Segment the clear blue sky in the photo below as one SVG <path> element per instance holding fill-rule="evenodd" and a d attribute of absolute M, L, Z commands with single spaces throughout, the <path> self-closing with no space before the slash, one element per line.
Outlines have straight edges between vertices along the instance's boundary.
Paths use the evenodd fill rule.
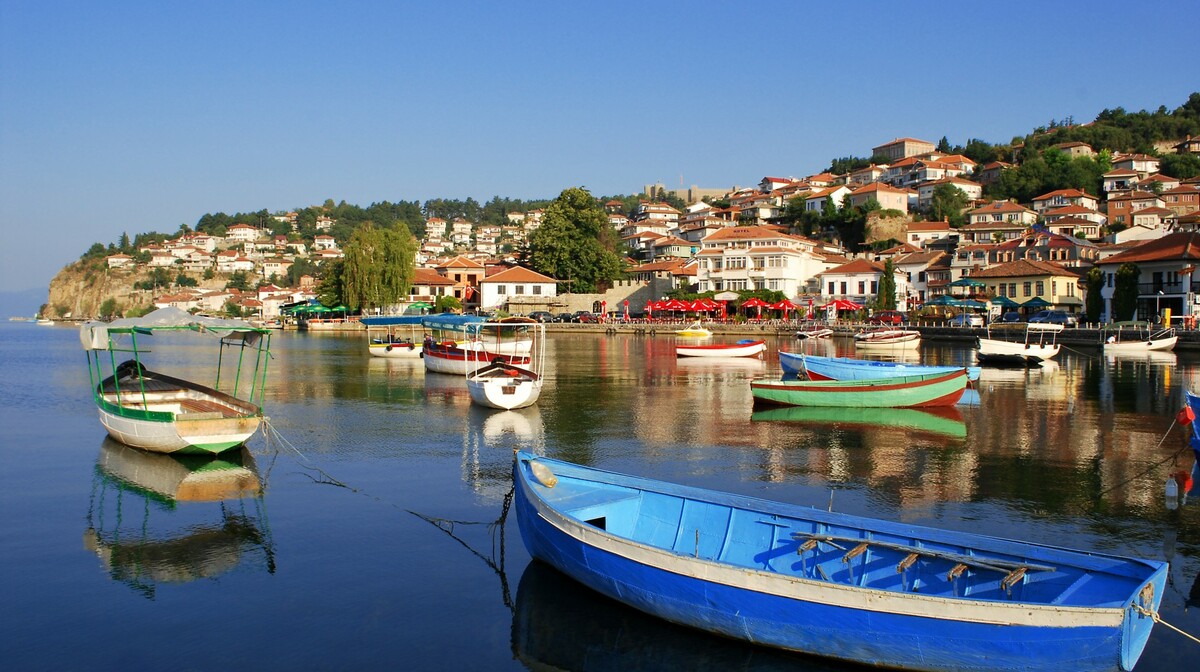
<path fill-rule="evenodd" d="M 0 0 L 0 224 L 0 290 L 44 287 L 58 270 L 95 243 L 150 230 L 173 232 L 208 212 L 285 210 L 335 199 L 357 204 L 434 198 L 553 197 L 567 186 L 582 185 L 598 195 L 632 193 L 655 181 L 712 188 L 757 183 L 764 175 L 801 176 L 818 171 L 839 155 L 869 155 L 871 147 L 900 136 L 964 143 L 970 136 L 1003 143 L 1053 119 L 1090 120 L 1105 107 L 1175 108 L 1200 86 L 1200 2 L 807 3 L 635 2 L 124 2 Z"/>

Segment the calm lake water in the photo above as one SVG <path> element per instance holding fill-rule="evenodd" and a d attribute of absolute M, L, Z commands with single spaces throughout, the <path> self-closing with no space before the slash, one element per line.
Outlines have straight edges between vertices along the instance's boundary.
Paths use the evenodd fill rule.
<path fill-rule="evenodd" d="M 105 440 L 87 389 L 87 375 L 76 329 L 4 322 L 0 327 L 2 453 L 0 551 L 4 579 L 0 657 L 6 669 L 348 669 L 493 670 L 555 668 L 571 670 L 840 669 L 822 660 L 750 647 L 665 624 L 603 599 L 528 558 L 513 519 L 498 527 L 511 482 L 511 452 L 518 447 L 612 470 L 826 508 L 920 524 L 1172 561 L 1171 582 L 1161 612 L 1166 622 L 1200 635 L 1200 503 L 1167 511 L 1162 488 L 1169 472 L 1192 467 L 1184 429 L 1172 425 L 1186 388 L 1200 389 L 1200 356 L 1186 353 L 1147 360 L 1106 360 L 1095 352 L 1069 351 L 1043 370 L 984 369 L 977 397 L 951 414 L 753 412 L 747 379 L 781 373 L 776 359 L 723 364 L 675 359 L 672 337 L 550 335 L 546 388 L 537 407 L 512 413 L 473 407 L 460 378 L 425 373 L 421 364 L 369 358 L 362 337 L 277 333 L 265 409 L 277 433 L 253 439 L 237 474 L 263 486 L 264 495 L 203 502 L 174 501 L 161 492 L 198 465 L 134 452 Z M 1159 625 L 1137 669 L 1194 670 L 1200 647 Z M 919 355 L 926 362 L 971 362 L 968 346 L 926 344 Z M 790 338 L 768 345 L 798 350 Z M 837 342 L 812 346 L 834 352 Z"/>

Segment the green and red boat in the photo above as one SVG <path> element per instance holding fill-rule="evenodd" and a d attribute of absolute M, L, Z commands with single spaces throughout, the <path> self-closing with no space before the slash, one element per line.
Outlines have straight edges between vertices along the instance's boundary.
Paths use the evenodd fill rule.
<path fill-rule="evenodd" d="M 914 408 L 954 406 L 962 396 L 968 383 L 968 371 L 964 368 L 953 371 L 862 380 L 824 381 L 792 380 L 751 380 L 751 389 L 755 404 L 865 408 Z"/>

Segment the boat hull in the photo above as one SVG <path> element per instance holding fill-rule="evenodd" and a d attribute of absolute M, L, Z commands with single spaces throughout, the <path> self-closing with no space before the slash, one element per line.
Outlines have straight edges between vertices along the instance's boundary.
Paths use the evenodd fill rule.
<path fill-rule="evenodd" d="M 423 353 L 423 357 L 426 369 L 433 372 L 463 376 L 473 373 L 497 360 L 515 364 L 528 364 L 530 360 L 526 357 L 494 354 L 480 350 L 467 350 L 457 347 L 434 346 L 426 347 Z"/>
<path fill-rule="evenodd" d="M 756 403 L 784 405 L 866 408 L 899 408 L 952 406 L 958 402 L 966 388 L 968 379 L 965 369 L 958 369 L 949 373 L 902 376 L 869 380 L 827 381 L 751 380 L 751 391 Z"/>
<path fill-rule="evenodd" d="M 779 354 L 781 366 L 786 373 L 798 375 L 806 374 L 810 380 L 862 380 L 895 376 L 934 373 L 946 373 L 958 370 L 963 367 L 919 365 L 901 363 L 814 356 L 787 352 L 781 350 Z M 979 367 L 967 367 L 969 380 L 978 380 L 980 372 Z"/>
<path fill-rule="evenodd" d="M 386 358 L 407 359 L 417 359 L 423 356 L 423 347 L 421 344 L 409 343 L 369 343 L 369 352 L 371 356 Z"/>
<path fill-rule="evenodd" d="M 977 356 L 983 362 L 993 361 L 1003 363 L 1008 363 L 1024 361 L 1029 362 L 1039 362 L 1050 359 L 1058 355 L 1060 347 L 1057 343 L 1049 343 L 1041 344 L 999 340 L 995 339 L 979 338 Z"/>
<path fill-rule="evenodd" d="M 760 357 L 765 350 L 765 341 L 755 341 L 750 343 L 738 344 L 692 345 L 676 345 L 676 353 L 678 357 Z"/>
<path fill-rule="evenodd" d="M 479 379 L 467 378 L 467 386 L 472 402 L 485 407 L 504 410 L 512 410 L 530 406 L 538 401 L 543 381 L 537 380 L 518 379 L 511 381 L 506 381 L 498 379 Z"/>
<path fill-rule="evenodd" d="M 1104 344 L 1103 348 L 1104 354 L 1123 355 L 1141 355 L 1148 352 L 1160 352 L 1173 350 L 1178 340 L 1177 335 L 1163 338 L 1144 341 L 1130 341 Z"/>
<path fill-rule="evenodd" d="M 919 670 L 1095 670 L 1132 669 L 1154 623 L 1147 617 L 1132 616 L 1129 608 L 1095 609 L 1012 604 L 980 604 L 971 600 L 947 599 L 910 592 L 896 593 L 801 578 L 772 568 L 771 563 L 800 564 L 793 553 L 765 554 L 757 569 L 733 567 L 705 559 L 702 554 L 654 547 L 619 536 L 584 521 L 603 512 L 596 510 L 578 517 L 565 515 L 542 498 L 545 487 L 529 475 L 525 454 L 518 454 L 515 508 L 522 537 L 531 555 L 602 594 L 664 620 L 753 643 L 883 667 Z M 1160 601 L 1166 573 L 1164 563 L 1150 578 Z M 768 531 L 781 517 L 757 510 Z M 714 505 L 712 515 L 719 516 L 722 508 Z M 690 544 L 690 529 L 681 536 Z"/>
<path fill-rule="evenodd" d="M 127 417 L 102 407 L 98 409 L 101 423 L 112 438 L 126 445 L 150 451 L 171 454 L 215 454 L 241 446 L 258 432 L 262 417 L 255 415 L 230 418 L 155 420 Z"/>
<path fill-rule="evenodd" d="M 920 333 L 915 331 L 904 331 L 899 330 L 891 332 L 876 332 L 868 334 L 859 334 L 854 337 L 855 348 L 860 351 L 883 352 L 912 350 L 918 348 L 921 340 Z"/>

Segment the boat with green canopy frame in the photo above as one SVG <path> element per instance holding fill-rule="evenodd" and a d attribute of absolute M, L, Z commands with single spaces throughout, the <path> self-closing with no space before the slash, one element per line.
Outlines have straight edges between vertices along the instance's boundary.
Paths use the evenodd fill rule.
<path fill-rule="evenodd" d="M 200 317 L 172 307 L 158 309 L 142 317 L 120 319 L 110 322 L 88 322 L 81 329 L 80 338 L 87 356 L 90 385 L 102 424 L 113 439 L 130 446 L 160 453 L 219 453 L 242 445 L 256 433 L 263 420 L 262 405 L 265 388 L 270 345 L 270 331 L 239 320 Z M 212 387 L 156 372 L 145 368 L 142 359 L 150 351 L 143 346 L 147 336 L 189 332 L 215 338 L 219 344 Z"/>

